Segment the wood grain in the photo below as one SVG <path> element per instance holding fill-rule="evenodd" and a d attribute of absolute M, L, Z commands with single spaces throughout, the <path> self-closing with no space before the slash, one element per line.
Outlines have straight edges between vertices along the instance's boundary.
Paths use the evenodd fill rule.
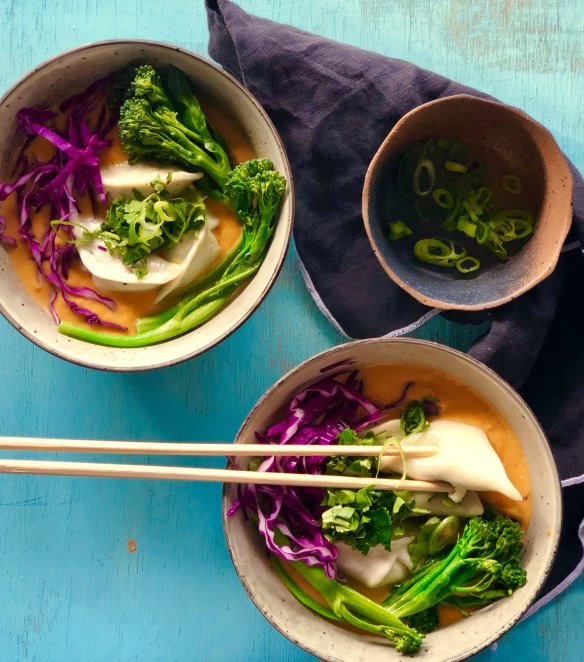
<path fill-rule="evenodd" d="M 220 486 L 42 477 L 3 476 L 0 482 L 0 546 L 2 599 L 0 603 L 0 659 L 9 662 L 115 661 L 298 662 L 313 659 L 275 632 L 249 601 L 230 564 L 221 529 Z M 104 374 L 65 364 L 32 345 L 0 319 L 0 433 L 4 435 L 116 439 L 205 440 L 231 439 L 258 396 L 287 370 L 314 353 L 345 340 L 322 317 L 303 284 L 292 249 L 278 282 L 260 309 L 237 333 L 199 359 L 162 371 L 133 375 Z M 246 10 L 390 56 L 407 59 L 490 93 L 524 109 L 550 128 L 572 161 L 584 170 L 584 4 L 578 0 L 275 0 L 241 0 Z M 131 0 L 84 0 L 75 3 L 0 0 L 0 93 L 4 91 L 26 71 L 57 52 L 97 39 L 129 37 L 168 41 L 206 55 L 208 34 L 202 0 L 176 0 L 166 3 Z M 530 620 L 517 626 L 500 641 L 497 653 L 485 651 L 476 660 L 572 661 L 582 658 L 584 635 L 580 622 L 584 597 L 584 581 L 580 581 Z M 435 317 L 414 334 L 465 349 L 484 327 L 465 327 Z M 221 467 L 219 458 L 202 461 L 199 465 Z M 137 552 L 129 553 L 128 540 L 135 541 Z"/>

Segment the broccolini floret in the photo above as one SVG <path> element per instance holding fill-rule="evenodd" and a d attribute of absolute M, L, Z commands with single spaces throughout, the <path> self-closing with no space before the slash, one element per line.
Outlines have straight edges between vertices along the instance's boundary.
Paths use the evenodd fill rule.
<path fill-rule="evenodd" d="M 523 533 L 518 523 L 502 515 L 475 517 L 468 521 L 458 541 L 447 555 L 431 560 L 421 567 L 410 579 L 395 590 L 383 604 L 398 618 L 407 618 L 441 603 L 448 604 L 464 611 L 469 607 L 483 606 L 508 595 L 525 584 L 526 574 L 520 563 Z"/>
<path fill-rule="evenodd" d="M 175 68 L 169 75 L 174 87 L 180 87 L 181 97 L 175 100 L 165 88 L 159 75 L 151 65 L 144 65 L 137 68 L 129 89 L 129 98 L 121 105 L 118 125 L 122 144 L 131 163 L 144 160 L 153 160 L 164 163 L 176 164 L 188 170 L 200 169 L 213 180 L 214 184 L 222 189 L 231 170 L 228 156 L 222 146 L 213 138 L 205 118 L 184 74 Z"/>

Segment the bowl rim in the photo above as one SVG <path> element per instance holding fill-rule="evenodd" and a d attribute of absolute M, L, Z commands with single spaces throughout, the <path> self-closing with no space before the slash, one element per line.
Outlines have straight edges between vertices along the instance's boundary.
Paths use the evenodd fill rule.
<path fill-rule="evenodd" d="M 533 586 L 533 599 L 487 639 L 463 654 L 449 658 L 449 662 L 456 662 L 467 659 L 485 649 L 494 643 L 520 621 L 537 599 L 539 592 L 547 579 L 557 556 L 563 520 L 562 488 L 556 463 L 544 430 L 531 408 L 522 397 L 510 384 L 491 368 L 462 351 L 434 341 L 411 338 L 387 338 L 379 337 L 351 341 L 324 350 L 306 359 L 288 371 L 268 388 L 251 409 L 238 430 L 233 443 L 239 443 L 252 417 L 265 403 L 274 391 L 294 375 L 329 355 L 333 356 L 337 353 L 352 347 L 370 344 L 407 344 L 420 347 L 428 346 L 436 350 L 449 354 L 483 372 L 486 377 L 496 382 L 514 401 L 522 406 L 525 412 L 539 431 L 545 443 L 543 450 L 550 461 L 551 475 L 557 506 L 557 519 L 552 550 L 547 563 L 538 581 Z M 303 650 L 313 655 L 320 656 L 322 652 L 302 643 L 272 620 L 268 612 L 254 596 L 252 588 L 246 578 L 241 574 L 235 559 L 235 548 L 229 527 L 229 519 L 227 515 L 230 484 L 223 484 L 221 501 L 223 532 L 228 552 L 234 569 L 241 584 L 254 605 L 266 619 L 280 634 Z M 327 662 L 343 662 L 342 658 L 330 657 L 321 658 Z M 313 618 L 320 618 L 315 613 Z"/>
<path fill-rule="evenodd" d="M 376 258 L 385 272 L 397 285 L 422 304 L 444 310 L 456 310 L 475 311 L 496 308 L 517 298 L 551 275 L 557 265 L 565 239 L 571 226 L 573 214 L 573 178 L 567 159 L 557 143 L 552 133 L 546 127 L 520 108 L 496 100 L 462 93 L 439 98 L 414 107 L 401 117 L 386 136 L 376 151 L 367 169 L 362 191 L 362 217 L 368 240 Z M 559 241 L 550 248 L 551 259 L 543 270 L 523 284 L 512 293 L 498 299 L 474 304 L 448 303 L 420 292 L 399 276 L 385 259 L 376 242 L 372 228 L 373 222 L 369 215 L 369 200 L 373 181 L 379 162 L 385 155 L 392 136 L 415 114 L 429 107 L 451 102 L 455 100 L 470 100 L 474 103 L 498 108 L 516 116 L 523 122 L 540 132 L 542 138 L 559 157 L 566 181 L 570 203 L 569 207 L 570 211 L 562 225 L 558 236 Z"/>
<path fill-rule="evenodd" d="M 129 44 L 133 45 L 144 44 L 177 52 L 198 60 L 201 64 L 224 77 L 245 95 L 258 113 L 272 134 L 285 166 L 287 183 L 287 199 L 289 206 L 289 219 L 286 230 L 284 248 L 277 257 L 275 266 L 258 297 L 248 308 L 241 318 L 229 326 L 214 339 L 209 340 L 198 349 L 178 357 L 165 360 L 153 361 L 148 365 L 139 365 L 103 366 L 94 361 L 70 357 L 58 348 L 44 344 L 36 335 L 19 324 L 5 308 L 0 299 L 0 313 L 17 331 L 40 348 L 58 358 L 79 366 L 107 372 L 144 372 L 180 364 L 205 353 L 234 333 L 253 315 L 264 300 L 278 279 L 290 248 L 295 216 L 295 200 L 293 174 L 288 156 L 281 137 L 273 122 L 259 102 L 246 87 L 231 74 L 208 59 L 190 50 L 167 42 L 145 39 L 118 38 L 90 42 L 65 50 L 43 61 L 23 74 L 0 98 L 0 109 L 28 78 L 67 56 L 102 47 Z M 173 339 L 158 344 L 161 348 Z M 193 330 L 178 337 L 188 336 Z M 93 343 L 84 343 L 92 348 Z"/>

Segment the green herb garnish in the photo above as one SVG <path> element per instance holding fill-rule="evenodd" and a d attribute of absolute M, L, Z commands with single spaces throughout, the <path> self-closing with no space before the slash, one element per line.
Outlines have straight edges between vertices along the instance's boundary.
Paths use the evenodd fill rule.
<path fill-rule="evenodd" d="M 137 277 L 141 278 L 147 274 L 145 259 L 153 252 L 168 249 L 180 242 L 184 235 L 189 232 L 197 232 L 205 225 L 206 213 L 203 196 L 193 188 L 189 199 L 182 197 L 171 197 L 166 189 L 169 179 L 164 183 L 159 178 L 151 183 L 155 191 L 144 198 L 136 191 L 134 200 L 123 196 L 116 198 L 107 212 L 107 219 L 98 232 L 91 235 L 101 239 L 110 253 L 118 255 L 124 264 L 132 267 Z"/>
<path fill-rule="evenodd" d="M 403 535 L 403 521 L 411 513 L 411 507 L 403 498 L 390 491 L 376 490 L 372 485 L 361 490 L 341 489 L 325 489 L 322 505 L 327 507 L 322 516 L 322 529 L 325 536 L 331 542 L 342 541 L 366 555 L 371 547 L 382 544 L 389 551 L 392 535 Z M 330 474 L 350 476 L 377 476 L 379 464 L 379 457 L 361 457 L 337 456 L 327 460 L 325 473 Z M 361 437 L 352 429 L 344 429 L 336 440 L 339 445 L 377 445 L 390 442 L 382 436 L 370 432 Z"/>

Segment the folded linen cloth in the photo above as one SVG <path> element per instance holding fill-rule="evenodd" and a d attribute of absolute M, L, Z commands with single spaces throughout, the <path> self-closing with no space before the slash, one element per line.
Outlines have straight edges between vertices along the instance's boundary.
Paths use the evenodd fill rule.
<path fill-rule="evenodd" d="M 340 331 L 352 338 L 400 335 L 414 330 L 439 311 L 422 306 L 389 280 L 375 258 L 366 237 L 361 217 L 361 191 L 367 167 L 379 145 L 397 121 L 412 108 L 434 99 L 462 93 L 488 98 L 482 93 L 405 62 L 344 45 L 281 24 L 251 16 L 228 0 L 206 0 L 210 35 L 209 54 L 249 89 L 267 111 L 280 133 L 290 160 L 297 192 L 294 237 L 305 281 L 319 308 Z M 572 165 L 574 180 L 574 222 L 569 238 L 554 274 L 518 299 L 486 314 L 491 323 L 489 331 L 473 345 L 469 353 L 494 369 L 521 392 L 545 428 L 562 480 L 565 512 L 559 552 L 551 574 L 528 616 L 568 586 L 583 570 L 584 518 L 584 301 L 580 293 L 584 282 L 584 181 Z M 485 313 L 447 316 L 470 324 L 485 321 Z"/>

